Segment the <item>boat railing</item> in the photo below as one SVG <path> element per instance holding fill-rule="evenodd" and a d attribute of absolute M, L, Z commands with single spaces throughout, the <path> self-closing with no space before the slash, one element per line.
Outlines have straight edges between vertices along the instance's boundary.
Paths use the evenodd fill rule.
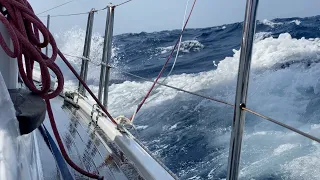
<path fill-rule="evenodd" d="M 320 139 L 279 121 L 257 112 L 246 106 L 247 102 L 247 96 L 251 61 L 253 44 L 256 25 L 256 18 L 259 0 L 247 0 L 245 16 L 243 27 L 241 47 L 241 51 L 240 55 L 235 103 L 232 103 L 212 97 L 189 91 L 173 86 L 168 85 L 164 83 L 157 82 L 157 84 L 196 96 L 227 105 L 228 106 L 234 108 L 234 115 L 232 125 L 227 173 L 227 180 L 234 180 L 238 179 L 239 171 L 239 166 L 242 140 L 244 128 L 245 112 L 247 112 L 274 123 L 319 143 L 320 143 Z M 104 53 L 101 64 L 97 64 L 90 60 L 90 55 L 85 55 L 82 57 L 66 54 L 64 55 L 76 57 L 83 60 L 83 65 L 87 66 L 86 63 L 91 63 L 97 66 L 100 65 L 101 69 L 99 89 L 99 100 L 102 100 L 102 93 L 105 96 L 104 101 L 104 106 L 107 107 L 107 100 L 110 72 L 110 68 L 117 68 L 110 66 L 113 29 L 114 8 L 115 6 L 110 5 L 105 8 L 100 10 L 108 9 L 108 16 L 106 21 L 106 25 L 104 47 L 103 53 Z M 147 81 L 153 82 L 155 81 L 125 71 L 120 69 L 117 70 L 131 76 Z M 84 14 L 89 14 L 87 13 L 80 13 L 76 14 L 69 14 L 70 16 Z M 56 15 L 50 17 L 59 17 L 65 15 Z M 89 111 L 87 112 L 91 114 L 93 110 Z M 89 24 L 90 18 L 88 18 L 88 26 Z M 103 92 L 103 88 L 106 90 Z M 143 148 L 143 144 L 140 144 Z"/>

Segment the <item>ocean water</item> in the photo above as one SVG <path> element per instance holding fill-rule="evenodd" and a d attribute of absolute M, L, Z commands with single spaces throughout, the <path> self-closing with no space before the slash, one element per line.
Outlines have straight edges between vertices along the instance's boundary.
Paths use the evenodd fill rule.
<path fill-rule="evenodd" d="M 248 99 L 248 107 L 320 138 L 320 16 L 303 18 L 289 18 L 258 21 L 253 51 Z M 182 179 L 196 180 L 201 179 L 225 179 L 228 159 L 230 134 L 233 111 L 230 107 L 164 87 L 158 87 L 151 95 L 149 99 L 137 115 L 134 123 L 137 127 L 136 136 L 170 169 Z M 171 76 L 166 80 L 167 84 L 205 95 L 215 97 L 233 103 L 235 96 L 235 90 L 239 59 L 242 28 L 242 23 L 234 23 L 221 26 L 186 30 L 183 37 L 181 49 L 176 65 Z M 243 142 L 240 166 L 240 179 L 320 179 L 320 148 L 319 144 L 255 116 L 247 114 Z M 153 80 L 157 75 L 179 35 L 179 30 L 148 33 L 144 32 L 118 35 L 114 37 L 113 45 L 111 82 L 109 98 L 109 110 L 113 116 L 123 115 L 131 116 L 137 105 L 152 84 L 126 75 L 121 71 L 127 71 Z M 55 35 L 61 50 L 65 53 L 78 56 L 82 55 L 85 30 L 75 28 L 63 34 Z M 103 37 L 98 33 L 94 33 L 91 50 L 91 56 L 92 62 L 89 67 L 88 82 L 93 90 L 97 93 L 100 71 L 99 62 L 101 61 Z M 65 88 L 70 90 L 76 88 L 77 83 L 71 73 L 62 65 L 66 80 Z M 80 69 L 81 60 L 73 57 L 68 57 L 74 66 Z M 172 60 L 163 76 L 168 73 L 174 60 Z"/>

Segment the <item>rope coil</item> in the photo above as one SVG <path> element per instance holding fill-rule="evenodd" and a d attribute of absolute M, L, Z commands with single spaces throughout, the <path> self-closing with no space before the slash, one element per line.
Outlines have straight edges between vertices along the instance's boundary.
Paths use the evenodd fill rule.
<path fill-rule="evenodd" d="M 31 91 L 40 95 L 45 101 L 47 106 L 49 119 L 55 136 L 58 142 L 59 147 L 67 163 L 80 173 L 89 177 L 97 179 L 103 179 L 103 177 L 87 172 L 76 165 L 69 157 L 64 147 L 56 126 L 50 102 L 50 100 L 58 95 L 62 91 L 64 82 L 63 76 L 61 71 L 55 63 L 58 54 L 66 64 L 101 108 L 106 114 L 112 122 L 116 123 L 113 118 L 95 96 L 57 47 L 56 43 L 52 35 L 41 22 L 39 18 L 35 14 L 30 4 L 25 0 L 0 0 L 0 3 L 6 10 L 0 13 L 0 20 L 4 25 L 8 31 L 13 45 L 13 50 L 11 50 L 4 40 L 2 34 L 0 34 L 0 44 L 4 51 L 12 58 L 17 58 L 18 61 L 19 71 L 24 82 Z M 243 107 L 242 109 L 253 114 L 282 126 L 311 139 L 320 143 L 319 139 L 301 131 L 279 122 L 271 118 L 267 117 L 247 108 Z M 39 65 L 41 73 L 42 85 L 40 90 L 33 82 L 32 77 L 33 66 L 36 61 Z M 178 40 L 170 55 L 155 81 L 151 81 L 154 83 L 145 97 L 139 105 L 135 113 L 139 111 L 146 99 L 147 99 L 153 88 L 161 76 L 173 53 L 178 44 Z M 49 92 L 51 82 L 50 78 L 49 70 L 53 71 L 58 80 L 58 86 L 53 92 Z M 41 52 L 41 49 L 49 45 L 52 46 L 52 54 L 50 57 Z M 187 20 L 180 35 L 181 36 L 187 24 L 196 1 L 195 0 Z M 235 105 L 219 100 L 207 97 L 205 98 L 229 105 L 233 106 Z M 132 0 L 130 0 L 115 6 L 119 6 Z M 43 38 L 43 42 L 40 41 L 40 34 Z M 98 12 L 99 10 L 94 11 Z"/>
<path fill-rule="evenodd" d="M 64 82 L 63 74 L 59 68 L 55 63 L 56 58 L 59 55 L 69 68 L 84 86 L 86 89 L 97 102 L 100 107 L 115 125 L 116 123 L 113 118 L 98 100 L 92 92 L 57 47 L 57 45 L 52 35 L 41 21 L 35 14 L 31 6 L 27 0 L 0 0 L 1 8 L 6 10 L 0 12 L 0 20 L 4 25 L 7 30 L 13 46 L 13 50 L 12 51 L 6 43 L 2 34 L 0 32 L 0 45 L 9 57 L 13 58 L 17 58 L 19 72 L 26 86 L 33 92 L 40 95 L 46 103 L 49 119 L 60 150 L 67 163 L 78 172 L 88 177 L 96 179 L 103 179 L 103 177 L 86 171 L 75 164 L 68 155 L 58 131 L 54 118 L 50 102 L 50 99 L 54 98 L 59 95 L 63 88 Z M 32 75 L 35 62 L 39 64 L 42 82 L 39 90 L 33 81 Z M 52 71 L 55 75 L 58 81 L 57 87 L 51 92 L 49 92 L 50 88 L 51 78 L 49 71 Z M 52 53 L 50 57 L 41 52 L 41 48 L 44 48 L 50 45 L 52 48 Z M 43 36 L 43 41 L 40 41 L 40 36 Z"/>

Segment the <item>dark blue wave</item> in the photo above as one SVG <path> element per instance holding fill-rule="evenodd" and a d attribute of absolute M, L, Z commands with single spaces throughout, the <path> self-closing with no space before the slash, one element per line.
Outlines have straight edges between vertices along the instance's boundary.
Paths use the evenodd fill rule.
<path fill-rule="evenodd" d="M 182 107 L 171 107 L 172 104 L 182 104 L 191 107 L 196 106 L 199 102 L 197 98 L 191 98 L 187 100 L 179 96 L 174 99 L 175 103 L 170 100 L 155 109 L 152 115 L 148 114 L 148 119 L 145 118 L 136 123 L 150 126 L 148 128 L 139 132 L 140 136 L 147 144 L 150 150 L 154 152 L 161 149 L 158 155 L 173 172 L 178 174 L 184 180 L 196 175 L 204 179 L 210 178 L 215 179 L 225 178 L 227 158 L 220 158 L 226 160 L 220 162 L 212 161 L 218 156 L 228 156 L 226 149 L 215 139 L 215 135 L 219 135 L 219 131 L 211 132 L 216 127 L 230 127 L 232 121 L 225 121 L 225 119 L 231 119 L 233 114 L 232 109 L 226 110 L 222 108 L 219 110 L 209 107 L 205 107 L 200 110 L 194 111 L 183 110 Z M 213 61 L 217 63 L 225 58 L 234 54 L 233 49 L 239 49 L 241 40 L 242 30 L 243 23 L 234 23 L 215 27 L 191 29 L 187 29 L 183 35 L 184 49 L 180 54 L 175 68 L 172 74 L 193 73 L 203 72 L 215 69 Z M 165 31 L 149 33 L 144 32 L 138 33 L 131 33 L 115 36 L 113 45 L 119 49 L 115 58 L 123 64 L 131 73 L 150 78 L 156 77 L 166 59 L 170 52 L 170 46 L 173 46 L 179 37 L 180 30 L 174 30 L 170 31 Z M 268 36 L 277 37 L 282 33 L 290 33 L 293 38 L 315 38 L 320 37 L 320 16 L 300 18 L 299 17 L 276 19 L 269 21 L 258 21 L 256 33 L 267 32 Z M 282 64 L 275 64 L 274 70 L 285 68 L 300 62 L 307 67 L 312 63 L 320 61 L 307 59 L 296 62 L 289 62 Z M 257 179 L 280 179 L 281 175 L 269 174 L 263 177 L 257 177 Z M 173 130 L 162 131 L 162 129 L 168 125 L 172 126 L 178 122 L 179 126 Z M 203 119 L 213 119 L 210 121 L 200 121 Z M 212 169 L 216 169 L 214 173 L 210 173 Z M 125 77 L 126 81 L 132 77 Z M 210 118 L 213 114 L 217 115 L 213 118 Z M 143 111 L 139 116 L 144 116 Z M 162 148 L 161 145 L 169 145 Z M 171 67 L 173 60 L 168 66 Z M 161 138 L 158 142 L 154 140 Z M 167 68 L 166 75 L 170 68 Z M 212 141 L 212 145 L 207 143 Z M 170 117 L 170 119 L 163 118 Z M 187 174 L 186 169 L 189 170 Z"/>
<path fill-rule="evenodd" d="M 196 73 L 211 70 L 214 68 L 213 61 L 220 62 L 224 57 L 233 55 L 232 49 L 239 49 L 240 45 L 242 28 L 242 23 L 235 23 L 216 27 L 192 29 L 186 29 L 186 30 L 183 36 L 183 41 L 194 40 L 205 46 L 198 51 L 191 51 L 188 53 L 181 53 L 181 57 L 179 57 L 176 69 L 172 74 L 191 73 Z M 167 53 L 161 53 L 160 47 L 166 47 L 173 46 L 180 34 L 180 30 L 173 30 L 171 31 L 165 31 L 149 33 L 144 32 L 138 33 L 129 33 L 115 36 L 114 41 L 114 45 L 119 48 L 116 58 L 124 65 L 130 67 L 130 72 L 146 77 L 155 77 L 160 70 L 169 53 L 169 49 Z M 273 26 L 267 25 L 260 20 L 257 24 L 257 33 L 262 32 L 270 32 L 272 37 L 278 37 L 279 34 L 287 32 L 291 34 L 293 38 L 314 38 L 320 36 L 320 16 L 313 16 L 315 17 L 299 18 L 291 18 L 275 19 L 271 21 L 274 23 L 281 23 Z M 299 21 L 301 22 L 298 26 L 294 21 Z M 171 61 L 168 66 L 171 67 L 173 61 Z"/>

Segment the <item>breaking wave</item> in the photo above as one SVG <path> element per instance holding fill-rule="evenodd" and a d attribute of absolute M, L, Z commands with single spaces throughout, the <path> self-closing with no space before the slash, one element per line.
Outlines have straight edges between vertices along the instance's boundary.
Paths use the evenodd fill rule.
<path fill-rule="evenodd" d="M 204 48 L 204 45 L 199 42 L 200 41 L 192 40 L 188 40 L 186 41 L 182 41 L 181 43 L 180 52 L 185 53 L 189 53 L 190 51 L 193 52 L 199 51 Z M 160 47 L 156 49 L 159 49 L 161 52 L 161 54 L 165 54 L 171 51 L 173 47 L 174 46 L 170 46 L 166 47 Z M 177 51 L 176 49 L 175 51 Z"/>
<path fill-rule="evenodd" d="M 305 18 L 278 19 L 270 21 L 265 20 L 258 24 L 252 58 L 251 75 L 249 84 L 248 107 L 318 137 L 320 136 L 320 78 L 320 35 L 318 31 L 313 31 L 320 25 L 319 16 Z M 227 161 L 229 148 L 230 130 L 233 114 L 233 109 L 223 105 L 196 97 L 164 87 L 158 87 L 152 94 L 148 103 L 143 106 L 141 112 L 137 114 L 135 122 L 139 136 L 152 152 L 158 157 L 175 173 L 182 179 L 222 179 L 226 178 Z M 166 80 L 169 85 L 221 99 L 228 102 L 234 102 L 237 73 L 240 53 L 239 49 L 241 37 L 241 23 L 225 25 L 223 29 L 219 28 L 187 29 L 182 46 L 183 56 L 178 58 L 178 62 L 174 74 Z M 248 114 L 246 119 L 241 158 L 240 179 L 320 179 L 320 148 L 318 144 L 269 122 Z M 151 78 L 154 78 L 164 62 L 165 56 L 171 49 L 178 36 L 179 31 L 164 31 L 152 33 L 115 35 L 114 42 L 115 52 L 112 60 L 122 65 L 117 68 Z M 123 115 L 130 116 L 141 99 L 150 87 L 151 83 L 129 77 L 114 68 L 113 73 L 119 74 L 112 79 L 118 79 L 110 86 L 109 103 L 109 109 L 114 116 Z M 82 43 L 79 37 L 84 35 L 83 31 L 72 30 L 68 36 L 73 39 L 64 45 L 66 51 L 81 54 L 82 45 L 68 45 L 68 43 Z M 91 54 L 94 62 L 100 63 L 102 39 L 96 34 L 97 39 L 93 42 Z M 70 89 L 75 88 L 77 83 L 71 80 L 66 85 Z M 97 79 L 99 75 L 98 70 L 89 76 Z M 91 86 L 96 93 L 98 84 L 92 83 Z"/>

